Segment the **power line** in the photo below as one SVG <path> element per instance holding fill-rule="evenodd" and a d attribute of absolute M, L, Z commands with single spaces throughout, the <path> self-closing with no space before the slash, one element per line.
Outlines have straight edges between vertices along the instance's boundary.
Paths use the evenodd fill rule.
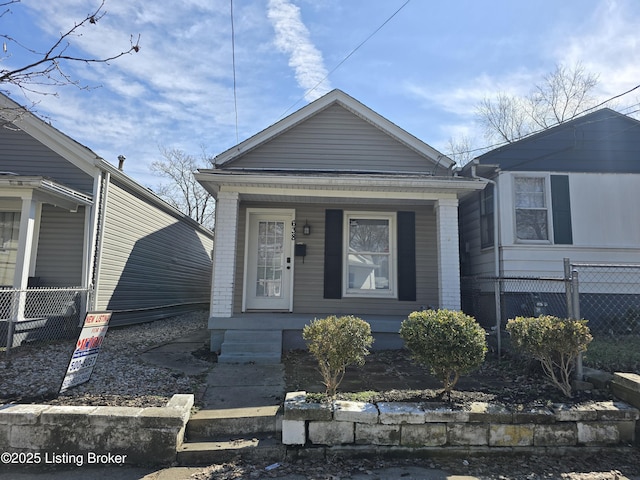
<path fill-rule="evenodd" d="M 278 118 L 282 118 L 293 108 L 304 99 L 307 95 L 315 90 L 332 74 L 341 66 L 357 51 L 374 36 L 388 23 L 410 2 L 410 0 L 406 0 L 404 4 L 402 5 L 378 27 L 349 53 L 336 65 L 314 86 L 305 92 L 302 97 L 284 111 Z"/>
<path fill-rule="evenodd" d="M 236 143 L 239 143 L 238 122 L 237 94 L 236 77 L 235 54 L 235 40 L 234 23 L 233 4 L 233 0 L 230 0 L 230 8 L 231 30 L 232 56 L 233 83 L 234 110 L 235 112 L 235 121 Z"/>
<path fill-rule="evenodd" d="M 482 151 L 487 151 L 507 145 L 508 145 L 535 135 L 577 118 L 610 102 L 616 99 L 626 95 L 640 88 L 640 84 L 626 91 L 611 97 L 594 106 L 585 109 L 577 113 L 570 118 L 566 120 L 558 122 L 547 127 L 536 130 L 529 133 L 512 141 L 499 142 L 494 144 L 462 151 L 450 152 L 448 156 L 462 155 Z M 640 111 L 639 109 L 626 113 L 627 116 Z M 639 104 L 636 104 L 626 108 L 633 108 Z"/>

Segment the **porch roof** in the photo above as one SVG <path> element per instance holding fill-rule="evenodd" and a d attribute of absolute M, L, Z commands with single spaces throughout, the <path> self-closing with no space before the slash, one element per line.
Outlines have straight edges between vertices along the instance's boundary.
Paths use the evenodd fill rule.
<path fill-rule="evenodd" d="M 76 211 L 79 206 L 93 204 L 93 197 L 46 178 L 38 176 L 25 176 L 13 174 L 9 172 L 2 172 L 0 175 L 0 197 L 11 198 L 28 198 L 33 197 L 42 202 L 66 209 L 70 211 Z"/>
<path fill-rule="evenodd" d="M 444 198 L 462 198 L 471 193 L 485 188 L 487 182 L 482 179 L 459 177 L 441 177 L 421 174 L 345 173 L 330 172 L 264 171 L 227 171 L 202 169 L 194 176 L 215 198 L 220 191 L 238 192 L 244 200 L 265 200 L 272 199 L 282 201 L 309 201 L 320 199 L 332 199 L 336 201 L 353 200 L 357 198 L 408 201 L 432 201 Z"/>

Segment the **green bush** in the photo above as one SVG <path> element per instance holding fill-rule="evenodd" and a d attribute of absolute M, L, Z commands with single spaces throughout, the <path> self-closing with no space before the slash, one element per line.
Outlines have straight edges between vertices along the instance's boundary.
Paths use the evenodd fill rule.
<path fill-rule="evenodd" d="M 449 395 L 461 375 L 471 372 L 483 363 L 487 349 L 485 331 L 473 318 L 459 311 L 441 310 L 414 311 L 401 325 L 400 334 L 415 361 L 429 368 L 431 373 L 442 381 L 445 393 Z"/>
<path fill-rule="evenodd" d="M 551 383 L 561 390 L 565 396 L 571 397 L 571 377 L 578 355 L 586 350 L 593 338 L 590 333 L 586 320 L 577 320 L 563 319 L 552 316 L 541 316 L 539 317 L 517 317 L 508 321 L 506 328 L 511 337 L 512 345 L 518 350 L 539 360 L 546 376 L 550 379 Z"/>
<path fill-rule="evenodd" d="M 303 337 L 308 343 L 309 350 L 318 362 L 320 371 L 329 396 L 335 396 L 336 391 L 344 376 L 347 365 L 363 365 L 374 340 L 371 334 L 370 324 L 355 316 L 330 316 L 323 319 L 316 319 L 303 328 Z"/>

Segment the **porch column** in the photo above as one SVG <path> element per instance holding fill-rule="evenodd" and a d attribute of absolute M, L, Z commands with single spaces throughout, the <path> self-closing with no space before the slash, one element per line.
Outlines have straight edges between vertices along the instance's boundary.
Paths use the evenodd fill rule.
<path fill-rule="evenodd" d="M 461 306 L 460 293 L 459 235 L 458 230 L 458 199 L 441 199 L 436 202 L 435 207 L 437 226 L 437 246 L 439 277 L 438 287 L 439 293 L 439 307 L 443 309 L 460 310 Z"/>
<path fill-rule="evenodd" d="M 210 309 L 211 317 L 231 317 L 233 313 L 233 303 L 235 284 L 236 251 L 238 220 L 239 193 L 235 192 L 219 192 L 216 201 L 216 213 L 213 261 L 211 305 Z"/>
<path fill-rule="evenodd" d="M 16 264 L 14 275 L 13 288 L 23 290 L 27 288 L 30 271 L 30 265 L 33 258 L 32 253 L 34 242 L 34 235 L 36 222 L 36 218 L 38 213 L 38 203 L 32 197 L 22 199 L 22 203 Z"/>

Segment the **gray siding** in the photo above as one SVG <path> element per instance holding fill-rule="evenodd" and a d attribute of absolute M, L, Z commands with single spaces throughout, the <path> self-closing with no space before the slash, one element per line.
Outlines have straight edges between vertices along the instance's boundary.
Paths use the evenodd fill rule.
<path fill-rule="evenodd" d="M 66 287 L 82 285 L 82 265 L 85 207 L 80 207 L 77 212 L 72 212 L 49 205 L 43 205 L 41 219 L 35 272 L 35 276 L 40 278 L 40 286 L 62 286 Z"/>
<path fill-rule="evenodd" d="M 341 106 L 333 105 L 264 144 L 231 162 L 226 165 L 231 168 L 266 168 L 279 169 L 348 171 L 419 172 L 431 173 L 437 167 L 431 160 L 411 149 Z M 446 174 L 446 169 L 439 168 L 438 174 Z"/>
<path fill-rule="evenodd" d="M 43 176 L 82 192 L 91 194 L 93 190 L 93 178 L 35 139 L 21 130 L 12 130 L 5 128 L 0 128 L 0 167 L 0 171 L 8 171 L 23 175 Z"/>
<path fill-rule="evenodd" d="M 336 299 L 323 299 L 324 252 L 324 226 L 326 205 L 292 204 L 269 204 L 269 208 L 295 208 L 297 221 L 300 226 L 307 222 L 313 227 L 311 235 L 303 236 L 299 227 L 296 242 L 307 244 L 307 255 L 303 262 L 301 257 L 295 258 L 294 285 L 294 314 L 306 313 L 326 315 L 330 314 L 381 315 L 404 315 L 427 305 L 438 306 L 438 279 L 436 229 L 436 218 L 432 206 L 428 205 L 417 206 L 405 205 L 401 207 L 391 208 L 357 205 L 334 205 L 330 207 L 356 211 L 416 211 L 416 266 L 417 298 L 415 302 L 403 302 L 393 299 L 352 298 Z M 240 313 L 242 305 L 246 208 L 265 208 L 265 204 L 256 204 L 242 203 L 240 211 L 237 248 L 238 252 L 236 271 L 236 288 L 234 302 L 234 312 Z"/>
<path fill-rule="evenodd" d="M 110 183 L 97 296 L 97 308 L 115 311 L 113 319 L 116 324 L 142 322 L 188 310 L 205 307 L 210 299 L 211 259 L 212 237 L 196 230 L 192 225 L 182 221 L 117 184 Z"/>

